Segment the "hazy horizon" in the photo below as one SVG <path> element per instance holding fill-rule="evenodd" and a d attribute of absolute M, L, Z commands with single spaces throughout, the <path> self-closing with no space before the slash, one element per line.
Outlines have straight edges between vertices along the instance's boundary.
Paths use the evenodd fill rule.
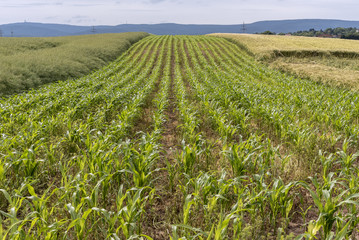
<path fill-rule="evenodd" d="M 339 1 L 329 0 L 304 0 L 299 2 L 292 0 L 225 0 L 221 1 L 209 0 L 197 0 L 193 1 L 185 0 L 72 0 L 50 0 L 46 1 L 42 0 L 2 0 L 0 3 L 0 8 L 2 12 L 0 16 L 0 24 L 4 24 L 22 22 L 33 22 L 67 24 L 84 26 L 99 25 L 140 24 L 172 23 L 185 24 L 215 24 L 224 25 L 246 23 L 268 20 L 324 19 L 336 19 L 354 21 L 358 20 L 356 12 L 359 6 L 359 2 L 352 0 L 345 0 Z"/>
<path fill-rule="evenodd" d="M 235 25 L 250 24 L 258 22 L 275 21 L 286 21 L 307 20 L 323 20 L 344 21 L 358 21 L 359 23 L 359 20 L 355 20 L 337 19 L 311 19 L 307 18 L 309 19 L 280 19 L 264 20 L 260 20 L 253 22 L 242 22 L 230 24 L 226 24 L 206 23 L 202 24 L 194 23 L 183 23 L 169 22 L 149 23 L 130 23 L 110 24 L 89 25 L 81 24 L 62 23 L 50 22 L 38 22 L 28 21 L 18 22 L 0 23 L 0 25 L 15 24 L 29 23 L 29 24 L 33 23 L 40 24 L 52 24 L 69 25 L 82 27 L 103 26 L 115 26 L 124 24 L 135 25 L 144 25 L 149 24 L 147 25 L 164 24 L 171 24 L 192 25 L 222 25 L 226 26 L 231 25 Z"/>

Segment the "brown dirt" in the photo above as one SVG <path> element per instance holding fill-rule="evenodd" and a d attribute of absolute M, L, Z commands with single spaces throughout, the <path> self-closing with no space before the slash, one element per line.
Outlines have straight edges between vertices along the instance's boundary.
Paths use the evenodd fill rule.
<path fill-rule="evenodd" d="M 208 144 L 212 146 L 211 149 L 211 158 L 217 161 L 212 162 L 213 166 L 212 165 L 213 169 L 223 169 L 223 162 L 221 162 L 221 152 L 223 148 L 223 144 L 219 135 L 213 128 L 213 125 L 207 114 L 203 112 L 203 108 L 200 102 L 196 98 L 192 92 L 192 88 L 187 78 L 187 76 L 184 70 L 184 66 L 181 67 L 182 72 L 184 84 L 187 91 L 188 97 L 197 103 L 194 105 L 199 113 L 201 121 L 199 128 L 199 132 L 201 133 Z M 190 59 L 189 51 L 186 44 L 184 46 L 185 53 L 187 58 Z M 181 57 L 185 57 L 182 54 Z M 193 68 L 193 65 L 190 66 Z"/>
<path fill-rule="evenodd" d="M 191 57 L 190 59 L 188 47 L 185 41 L 183 45 L 185 50 L 185 51 L 189 64 L 192 68 L 194 67 L 193 64 Z"/>
<path fill-rule="evenodd" d="M 159 89 L 160 82 L 163 75 L 163 71 L 161 73 L 155 84 L 155 88 L 147 98 L 140 117 L 138 119 L 135 124 L 135 125 L 131 131 L 130 137 L 135 138 L 136 138 L 136 134 L 139 132 L 151 132 L 153 128 L 152 124 L 153 124 L 152 114 L 155 108 L 154 103 L 153 105 L 152 101 L 158 93 Z M 162 48 L 158 48 L 155 54 L 156 54 L 156 62 L 158 58 Z M 162 68 L 162 70 L 165 63 L 166 53 L 163 58 L 161 64 Z M 154 48 L 150 49 L 151 53 L 149 56 L 154 53 Z M 153 74 L 151 69 L 147 77 L 150 77 L 152 73 Z"/>
<path fill-rule="evenodd" d="M 170 223 L 174 215 L 178 215 L 181 210 L 181 206 L 182 202 L 178 193 L 172 193 L 169 189 L 168 182 L 169 174 L 167 170 L 163 170 L 158 172 L 155 183 L 156 193 L 157 197 L 150 206 L 148 206 L 149 213 L 147 215 L 147 221 L 150 225 L 144 228 L 144 233 L 150 236 L 154 239 L 168 239 L 171 231 Z M 157 168 L 166 168 L 166 161 L 175 164 L 176 153 L 180 151 L 180 142 L 178 138 L 179 134 L 178 132 L 179 118 L 179 114 L 176 108 L 174 89 L 174 78 L 175 58 L 173 45 L 172 44 L 171 61 L 171 81 L 169 93 L 169 104 L 165 114 L 167 116 L 167 120 L 164 125 L 161 143 L 163 151 L 161 155 L 160 159 L 157 163 Z"/>

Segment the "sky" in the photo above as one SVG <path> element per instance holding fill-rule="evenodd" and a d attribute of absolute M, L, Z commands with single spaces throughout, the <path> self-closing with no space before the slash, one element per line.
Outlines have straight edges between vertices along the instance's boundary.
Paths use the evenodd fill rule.
<path fill-rule="evenodd" d="M 358 9 L 359 11 L 359 0 L 0 0 L 0 24 L 20 22 L 34 22 L 67 24 L 87 26 L 96 25 L 115 25 L 127 23 L 134 24 L 175 23 L 188 24 L 233 24 L 250 23 L 265 20 L 300 19 L 326 19 L 359 20 Z"/>

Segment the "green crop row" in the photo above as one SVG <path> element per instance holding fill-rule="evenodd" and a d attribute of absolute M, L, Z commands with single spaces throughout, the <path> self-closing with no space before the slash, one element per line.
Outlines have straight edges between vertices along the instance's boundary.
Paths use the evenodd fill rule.
<path fill-rule="evenodd" d="M 117 60 L 106 67 L 80 79 L 50 84 L 34 90 L 0 99 L 0 239 L 7 239 L 217 239 L 348 239 L 358 237 L 359 180 L 357 139 L 359 95 L 355 92 L 330 87 L 278 73 L 258 63 L 234 44 L 224 39 L 205 36 L 150 36 L 135 44 Z"/>
<path fill-rule="evenodd" d="M 306 85 L 307 91 L 300 92 L 309 99 L 316 99 L 315 93 L 321 88 L 332 93 L 332 97 L 342 98 L 348 92 L 337 89 L 333 89 L 306 81 L 287 77 L 259 66 L 255 67 L 255 62 L 244 54 L 235 56 L 236 51 L 226 50 L 236 48 L 225 41 L 198 37 L 184 40 L 180 51 L 185 67 L 185 78 L 195 90 L 202 108 L 213 120 L 213 127 L 223 139 L 223 155 L 228 161 L 233 174 L 228 183 L 227 194 L 242 192 L 240 209 L 235 209 L 236 203 L 228 199 L 226 208 L 222 206 L 213 216 L 222 216 L 217 223 L 208 224 L 203 220 L 212 216 L 206 212 L 207 203 L 197 196 L 209 193 L 202 189 L 213 187 L 213 182 L 205 180 L 207 186 L 201 186 L 202 192 L 185 193 L 184 214 L 189 214 L 192 210 L 194 216 L 205 213 L 200 221 L 188 222 L 189 216 L 180 225 L 175 225 L 176 233 L 173 238 L 179 239 L 178 229 L 182 229 L 181 233 L 187 238 L 203 236 L 207 239 L 225 239 L 229 237 L 243 238 L 247 235 L 254 237 L 259 232 L 281 236 L 289 236 L 288 224 L 301 214 L 305 224 L 301 228 L 308 226 L 304 234 L 297 237 L 313 238 L 319 234 L 324 238 L 336 236 L 340 239 L 347 235 L 353 235 L 358 223 L 356 206 L 359 195 L 353 184 L 358 173 L 357 168 L 353 166 L 356 158 L 354 143 L 349 135 L 338 149 L 337 141 L 329 145 L 329 139 L 340 140 L 336 132 L 325 133 L 326 137 L 323 141 L 321 135 L 312 141 L 319 146 L 315 149 L 284 136 L 283 126 L 297 127 L 293 122 L 308 128 L 307 132 L 317 136 L 312 125 L 319 124 L 323 131 L 331 127 L 313 119 L 310 114 L 300 115 L 292 110 L 296 106 L 289 96 L 295 96 L 294 92 L 286 96 L 286 102 L 279 103 L 286 90 L 292 91 L 291 81 Z M 287 177 L 290 164 L 303 149 L 312 154 L 301 156 L 301 161 L 316 162 L 317 166 L 312 167 L 321 177 L 310 175 L 314 172 L 305 172 L 309 180 L 294 181 Z M 278 138 L 282 140 L 288 155 L 281 154 Z M 192 181 L 199 181 L 203 184 L 204 173 L 200 172 Z M 297 194 L 302 191 L 308 191 L 311 199 L 305 199 Z M 276 111 L 284 115 L 281 122 L 272 122 L 277 116 Z M 309 210 L 318 217 L 311 219 L 306 219 Z M 196 191 L 196 185 L 187 186 L 187 191 Z M 262 122 L 260 126 L 253 128 L 252 123 Z M 301 135 L 302 140 L 310 140 L 307 135 Z M 314 114 L 331 114 L 322 110 Z M 351 98 L 351 106 L 355 106 L 355 98 Z M 317 86 L 315 92 L 308 90 L 313 86 Z M 352 121 L 350 127 L 355 128 L 356 121 Z M 270 90 L 274 91 L 266 95 L 260 94 Z M 262 227 L 258 229 L 257 220 L 261 222 Z M 263 133 L 267 136 L 267 140 L 258 134 Z M 307 134 L 302 129 L 297 134 Z M 308 124 L 308 116 L 314 124 Z M 330 101 L 340 102 L 337 98 Z M 281 109 L 274 111 L 273 106 Z M 278 133 L 277 126 L 283 131 Z M 205 173 L 207 178 L 214 177 Z M 256 89 L 254 84 L 261 84 Z M 222 196 L 215 192 L 216 197 Z M 323 103 L 326 107 L 332 105 Z M 288 178 L 283 182 L 282 177 Z M 244 204 L 243 199 L 249 200 Z M 272 81 L 267 85 L 265 81 Z M 313 156 L 312 160 L 307 156 Z M 235 184 L 235 190 L 231 189 Z M 267 96 L 266 100 L 260 101 Z"/>
<path fill-rule="evenodd" d="M 148 177 L 142 178 L 143 173 L 136 170 L 136 161 L 141 160 L 148 167 L 141 167 L 143 171 L 151 172 L 149 158 L 155 159 L 157 148 L 150 151 L 149 146 L 154 144 L 151 135 L 142 138 L 138 141 L 129 134 L 141 113 L 144 105 L 159 82 L 164 62 L 163 57 L 166 49 L 160 46 L 168 40 L 158 37 L 146 43 L 140 42 L 133 47 L 127 56 L 111 66 L 119 70 L 115 71 L 108 67 L 87 77 L 73 81 L 63 82 L 2 100 L 1 147 L 0 151 L 1 185 L 2 193 L 0 201 L 2 223 L 1 234 L 3 238 L 35 239 L 80 238 L 88 237 L 101 238 L 118 235 L 127 237 L 140 231 L 140 225 L 132 226 L 143 216 L 139 211 L 142 207 L 153 195 L 154 191 L 147 186 Z M 113 215 L 114 207 L 119 210 Z M 137 145 L 145 149 L 137 150 Z M 127 213 L 120 209 L 128 209 Z"/>

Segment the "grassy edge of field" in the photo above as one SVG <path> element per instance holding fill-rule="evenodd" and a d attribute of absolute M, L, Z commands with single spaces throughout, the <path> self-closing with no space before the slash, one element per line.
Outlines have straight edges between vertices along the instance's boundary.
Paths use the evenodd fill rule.
<path fill-rule="evenodd" d="M 107 65 L 118 58 L 135 43 L 149 35 L 148 33 L 140 32 L 132 32 L 134 33 L 102 34 L 62 37 L 32 38 L 0 38 L 0 56 L 2 60 L 0 63 L 0 96 L 5 96 L 29 90 L 49 83 L 82 77 Z"/>

